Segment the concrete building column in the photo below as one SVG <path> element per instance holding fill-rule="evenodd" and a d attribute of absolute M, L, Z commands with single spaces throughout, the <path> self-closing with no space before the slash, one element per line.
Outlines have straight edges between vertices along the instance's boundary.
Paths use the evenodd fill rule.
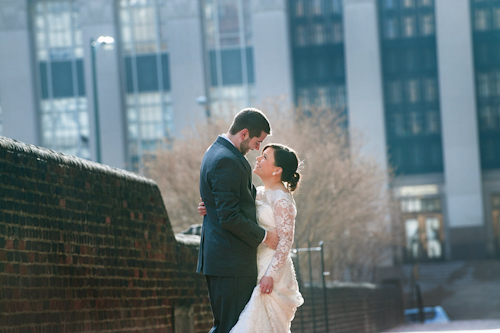
<path fill-rule="evenodd" d="M 362 153 L 375 158 L 383 169 L 387 171 L 387 161 L 386 138 L 381 63 L 380 48 L 378 29 L 377 0 L 344 0 L 344 36 L 348 108 L 348 118 L 351 136 L 357 137 L 359 133 L 363 133 L 363 142 Z"/>
<path fill-rule="evenodd" d="M 447 211 L 452 258 L 477 257 L 484 257 L 485 253 L 484 217 L 482 193 L 481 172 L 474 77 L 473 50 L 471 27 L 470 5 L 469 0 L 435 0 L 437 46 L 440 92 L 440 102 L 445 176 L 446 206 Z"/>
<path fill-rule="evenodd" d="M 96 51 L 96 77 L 98 92 L 98 112 L 100 132 L 101 163 L 120 168 L 126 168 L 127 157 L 126 123 L 120 81 L 120 67 L 121 61 L 117 46 L 109 48 L 101 46 Z M 117 39 L 118 35 L 117 23 L 114 16 L 115 9 L 113 0 L 79 0 L 80 20 L 82 27 L 82 35 L 85 53 L 85 81 L 90 123 L 90 140 L 92 159 L 96 161 L 96 144 L 92 68 L 91 64 L 92 50 L 90 43 L 90 39 L 96 39 L 100 36 L 110 36 Z"/>
<path fill-rule="evenodd" d="M 287 1 L 283 0 L 258 0 L 252 2 L 252 32 L 254 56 L 255 83 L 256 105 L 260 104 L 269 98 L 284 98 L 284 105 L 291 106 L 293 102 L 293 85 L 291 51 L 291 44 L 288 25 Z"/>
<path fill-rule="evenodd" d="M 180 136 L 183 129 L 193 127 L 196 123 L 206 121 L 205 108 L 197 103 L 198 97 L 207 95 L 204 70 L 205 56 L 203 48 L 202 8 L 200 6 L 201 1 L 168 1 L 166 5 L 166 33 L 168 41 L 168 50 L 170 62 L 171 91 L 173 112 L 173 136 Z"/>
<path fill-rule="evenodd" d="M 28 0 L 5 0 L 0 2 L 0 101 L 2 109 L 2 115 L 3 131 L 1 135 L 31 144 L 40 145 L 40 139 L 36 101 L 36 85 L 35 72 L 33 66 L 29 26 Z"/>

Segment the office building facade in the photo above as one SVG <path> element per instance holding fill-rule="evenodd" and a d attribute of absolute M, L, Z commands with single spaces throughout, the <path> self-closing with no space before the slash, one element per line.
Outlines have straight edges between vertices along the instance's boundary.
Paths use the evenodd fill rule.
<path fill-rule="evenodd" d="M 500 0 L 78 0 L 0 0 L 0 135 L 122 168 L 142 172 L 142 158 L 183 134 L 182 130 L 215 114 L 230 117 L 242 107 L 257 105 L 268 98 L 284 97 L 287 104 L 318 105 L 339 109 L 347 115 L 347 126 L 361 131 L 365 139 L 364 153 L 375 156 L 383 168 L 394 171 L 395 177 L 389 184 L 401 206 L 402 260 L 445 260 L 500 257 Z M 113 36 L 114 44 L 96 42 L 99 36 Z"/>

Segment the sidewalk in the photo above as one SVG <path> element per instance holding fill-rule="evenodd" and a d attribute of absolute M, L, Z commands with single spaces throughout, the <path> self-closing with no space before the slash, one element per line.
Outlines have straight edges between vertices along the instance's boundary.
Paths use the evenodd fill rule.
<path fill-rule="evenodd" d="M 382 333 L 393 332 L 440 332 L 463 333 L 470 333 L 474 332 L 485 333 L 500 333 L 500 320 L 466 320 L 462 321 L 452 321 L 448 323 L 422 324 L 409 324 L 400 326 L 384 332 Z"/>

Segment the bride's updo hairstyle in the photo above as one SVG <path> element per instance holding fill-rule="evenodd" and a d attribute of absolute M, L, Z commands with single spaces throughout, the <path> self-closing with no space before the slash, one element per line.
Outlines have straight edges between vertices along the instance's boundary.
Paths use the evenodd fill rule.
<path fill-rule="evenodd" d="M 296 152 L 291 148 L 284 145 L 278 144 L 269 144 L 264 147 L 263 152 L 268 148 L 272 148 L 274 150 L 274 154 L 275 166 L 282 168 L 281 181 L 286 183 L 286 187 L 291 191 L 289 192 L 294 192 L 298 188 L 301 176 L 298 170 L 299 163 L 299 159 Z"/>

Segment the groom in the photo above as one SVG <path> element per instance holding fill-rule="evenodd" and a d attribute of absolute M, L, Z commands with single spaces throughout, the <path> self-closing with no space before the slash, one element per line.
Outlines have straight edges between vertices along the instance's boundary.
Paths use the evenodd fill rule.
<path fill-rule="evenodd" d="M 263 242 L 273 249 L 277 247 L 278 239 L 276 231 L 266 231 L 257 224 L 255 200 L 256 190 L 252 182 L 252 174 L 250 165 L 244 155 L 250 150 L 258 150 L 262 142 L 271 132 L 270 124 L 265 115 L 257 109 L 247 108 L 239 112 L 235 117 L 228 133 L 220 135 L 206 152 L 203 158 L 200 174 L 200 193 L 205 205 L 207 214 L 204 216 L 198 262 L 197 272 L 205 275 L 214 319 L 214 325 L 210 332 L 227 333 L 235 325 L 241 312 L 250 298 L 257 281 L 256 247 Z"/>

